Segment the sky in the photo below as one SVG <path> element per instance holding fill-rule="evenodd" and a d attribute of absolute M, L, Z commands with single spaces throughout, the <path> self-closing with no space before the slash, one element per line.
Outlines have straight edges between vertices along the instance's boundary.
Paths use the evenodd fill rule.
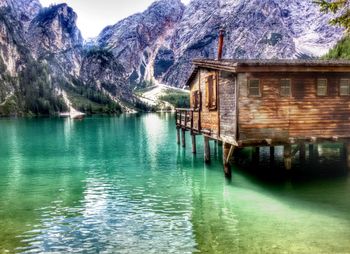
<path fill-rule="evenodd" d="M 104 27 L 115 24 L 120 20 L 129 16 L 136 13 L 144 11 L 147 7 L 151 5 L 154 0 L 39 0 L 43 6 L 48 6 L 51 4 L 67 3 L 78 15 L 78 26 L 82 33 L 84 39 L 95 37 L 101 32 Z M 190 0 L 182 0 L 183 3 L 187 4 Z"/>

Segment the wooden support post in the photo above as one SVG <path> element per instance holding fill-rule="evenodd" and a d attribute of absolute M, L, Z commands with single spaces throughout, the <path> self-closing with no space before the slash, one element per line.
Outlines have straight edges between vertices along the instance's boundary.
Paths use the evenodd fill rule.
<path fill-rule="evenodd" d="M 305 143 L 300 143 L 299 146 L 299 156 L 300 162 L 305 162 L 306 154 Z"/>
<path fill-rule="evenodd" d="M 232 155 L 234 151 L 235 147 L 230 144 L 226 143 L 224 143 L 223 146 L 223 158 L 224 172 L 226 177 L 230 178 L 232 175 L 230 163 L 230 158 Z"/>
<path fill-rule="evenodd" d="M 217 158 L 218 152 L 218 144 L 217 146 L 218 141 L 216 140 L 214 140 L 214 157 Z"/>
<path fill-rule="evenodd" d="M 178 111 L 176 108 L 175 117 L 175 123 L 177 127 L 178 121 Z"/>
<path fill-rule="evenodd" d="M 341 148 L 340 149 L 340 160 L 342 161 L 346 161 L 347 159 L 347 143 L 343 143 L 343 147 Z"/>
<path fill-rule="evenodd" d="M 275 160 L 275 147 L 274 146 L 270 146 L 270 163 L 273 164 Z"/>
<path fill-rule="evenodd" d="M 192 109 L 191 114 L 191 124 L 190 122 L 191 126 L 191 131 L 193 131 L 194 125 L 194 112 Z"/>
<path fill-rule="evenodd" d="M 260 154 L 260 147 L 254 147 L 253 149 L 252 160 L 254 164 L 259 164 Z"/>
<path fill-rule="evenodd" d="M 309 159 L 311 162 L 314 158 L 314 145 L 313 144 L 309 144 Z"/>
<path fill-rule="evenodd" d="M 314 150 L 314 159 L 315 161 L 319 161 L 319 155 L 318 146 L 320 145 L 316 144 L 315 143 Z"/>
<path fill-rule="evenodd" d="M 196 135 L 192 133 L 191 135 L 192 141 L 192 153 L 195 154 L 196 154 L 197 150 L 196 152 Z"/>
<path fill-rule="evenodd" d="M 180 142 L 180 128 L 176 128 L 177 130 L 177 143 L 179 146 Z"/>
<path fill-rule="evenodd" d="M 179 111 L 179 126 L 182 126 L 182 111 Z"/>
<path fill-rule="evenodd" d="M 345 145 L 346 157 L 346 163 L 348 164 L 346 164 L 349 170 L 350 170 L 350 143 L 346 143 Z"/>
<path fill-rule="evenodd" d="M 209 137 L 204 136 L 204 159 L 205 163 L 210 163 L 210 150 Z"/>
<path fill-rule="evenodd" d="M 284 146 L 284 161 L 285 167 L 288 171 L 289 170 L 292 168 L 292 148 L 291 144 L 287 144 L 285 145 Z"/>
<path fill-rule="evenodd" d="M 185 137 L 186 131 L 183 127 L 182 132 L 182 147 L 186 147 L 186 142 Z"/>

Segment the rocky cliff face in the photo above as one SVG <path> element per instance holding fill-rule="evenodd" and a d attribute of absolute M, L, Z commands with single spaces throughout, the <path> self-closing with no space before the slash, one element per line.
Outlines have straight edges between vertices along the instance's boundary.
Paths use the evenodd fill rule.
<path fill-rule="evenodd" d="M 320 13 L 318 7 L 310 1 L 291 1 L 269 0 L 264 1 L 256 0 L 249 1 L 243 0 L 229 0 L 203 1 L 193 0 L 187 8 L 171 40 L 171 47 L 174 51 L 176 60 L 174 65 L 162 78 L 162 82 L 178 86 L 183 85 L 191 69 L 191 59 L 203 57 L 215 58 L 216 54 L 218 30 L 221 26 L 226 30 L 224 52 L 223 58 L 244 58 L 253 59 L 258 58 L 263 59 L 278 58 L 282 59 L 291 58 L 298 58 L 317 57 L 323 54 L 342 37 L 342 30 L 329 26 L 327 16 Z"/>
<path fill-rule="evenodd" d="M 108 93 L 119 101 L 123 101 L 127 98 L 133 98 L 131 91 L 126 85 L 127 76 L 124 68 L 116 59 L 110 51 L 103 50 L 97 49 L 91 49 L 85 53 L 82 63 L 80 76 L 82 81 L 86 84 L 96 87 L 101 90 L 107 91 Z"/>
<path fill-rule="evenodd" d="M 76 106 L 85 109 L 91 109 L 93 104 L 101 113 L 100 108 L 104 108 L 108 103 L 108 110 L 118 110 L 113 101 L 126 101 L 134 99 L 126 81 L 124 69 L 115 58 L 108 58 L 107 66 L 104 56 L 92 54 L 88 48 L 84 49 L 83 39 L 79 30 L 76 25 L 77 15 L 66 3 L 43 8 L 37 0 L 0 0 L 0 115 L 8 113 L 5 112 L 18 112 L 47 113 L 56 112 L 64 109 L 60 90 L 67 90 L 70 96 L 86 97 L 78 100 L 85 102 Z"/>
<path fill-rule="evenodd" d="M 154 71 L 153 70 L 158 51 L 163 51 L 167 54 L 166 50 L 174 29 L 175 29 L 181 19 L 185 8 L 180 0 L 161 0 L 153 3 L 145 12 L 134 15 L 119 22 L 115 25 L 106 28 L 102 31 L 97 40 L 97 46 L 101 48 L 110 49 L 116 59 L 117 58 L 124 67 L 129 76 L 129 79 L 132 84 L 139 84 L 145 79 L 152 80 Z M 158 57 L 157 61 L 161 60 Z"/>
<path fill-rule="evenodd" d="M 38 59 L 45 59 L 56 63 L 56 69 L 63 69 L 59 72 L 65 71 L 64 72 L 73 76 L 78 77 L 80 71 L 83 41 L 80 31 L 76 25 L 77 15 L 72 9 L 65 4 L 61 4 L 46 8 L 40 9 L 40 11 L 30 23 L 28 31 L 28 40 L 35 58 Z"/>
<path fill-rule="evenodd" d="M 221 26 L 226 29 L 224 58 L 299 58 L 316 57 L 322 55 L 342 37 L 342 30 L 328 25 L 328 16 L 320 13 L 318 7 L 310 0 L 305 1 L 257 0 L 194 0 L 185 8 L 177 1 L 161 1 L 153 5 L 145 12 L 129 18 L 105 29 L 98 38 L 99 46 L 109 48 L 127 69 L 131 81 L 151 80 L 173 86 L 182 86 L 191 71 L 191 62 L 193 58 L 207 57 L 214 58 L 216 54 L 218 31 Z M 138 27 L 144 27 L 143 20 L 148 20 L 147 24 L 154 22 L 152 13 L 163 13 L 156 29 L 141 30 L 143 34 L 152 40 L 146 40 L 138 32 Z M 163 21 L 168 19 L 168 9 L 172 17 L 171 23 Z"/>
<path fill-rule="evenodd" d="M 0 0 L 0 105 L 8 98 L 15 93 L 16 80 L 12 78 L 18 75 L 18 71 L 24 68 L 26 60 L 28 56 L 28 50 L 24 47 L 25 43 L 25 30 L 28 23 L 38 10 L 36 7 L 40 6 L 39 2 L 35 1 L 20 1 Z M 28 8 L 25 8 L 20 4 L 24 2 Z"/>
<path fill-rule="evenodd" d="M 39 12 L 42 7 L 39 1 L 37 0 L 16 0 L 18 1 L 10 0 L 0 0 L 0 8 L 9 7 L 15 15 L 16 19 L 20 22 L 27 28 L 27 27 L 31 21 Z"/>

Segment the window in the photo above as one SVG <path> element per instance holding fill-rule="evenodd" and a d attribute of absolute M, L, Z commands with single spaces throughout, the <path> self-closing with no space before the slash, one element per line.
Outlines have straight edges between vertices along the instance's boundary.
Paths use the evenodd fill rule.
<path fill-rule="evenodd" d="M 289 79 L 281 79 L 280 82 L 280 95 L 283 96 L 290 96 L 291 94 L 291 80 Z"/>
<path fill-rule="evenodd" d="M 327 79 L 318 79 L 317 82 L 317 95 L 320 96 L 326 96 L 327 94 Z"/>
<path fill-rule="evenodd" d="M 346 96 L 350 95 L 350 80 L 348 79 L 341 79 L 340 82 L 340 95 L 342 96 Z"/>
<path fill-rule="evenodd" d="M 197 91 L 192 92 L 192 106 L 195 110 L 200 109 L 200 91 L 197 90 Z"/>
<path fill-rule="evenodd" d="M 211 110 L 216 110 L 217 102 L 217 80 L 216 75 L 209 75 L 206 79 L 206 106 Z"/>
<path fill-rule="evenodd" d="M 260 85 L 260 80 L 256 79 L 251 79 L 250 81 L 249 79 L 248 88 L 249 96 L 257 96 L 255 97 L 261 96 Z"/>

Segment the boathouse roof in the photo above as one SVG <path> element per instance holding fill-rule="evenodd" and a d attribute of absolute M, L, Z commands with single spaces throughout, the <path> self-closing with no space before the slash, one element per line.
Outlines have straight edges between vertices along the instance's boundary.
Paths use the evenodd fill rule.
<path fill-rule="evenodd" d="M 249 72 L 296 72 L 350 72 L 350 60 L 320 60 L 308 59 L 304 60 L 294 59 L 226 59 L 219 60 L 209 59 L 196 59 L 192 61 L 195 66 L 194 70 L 187 81 L 186 85 L 188 87 L 197 74 L 199 68 L 207 68 L 216 70 L 220 70 L 238 73 Z"/>

